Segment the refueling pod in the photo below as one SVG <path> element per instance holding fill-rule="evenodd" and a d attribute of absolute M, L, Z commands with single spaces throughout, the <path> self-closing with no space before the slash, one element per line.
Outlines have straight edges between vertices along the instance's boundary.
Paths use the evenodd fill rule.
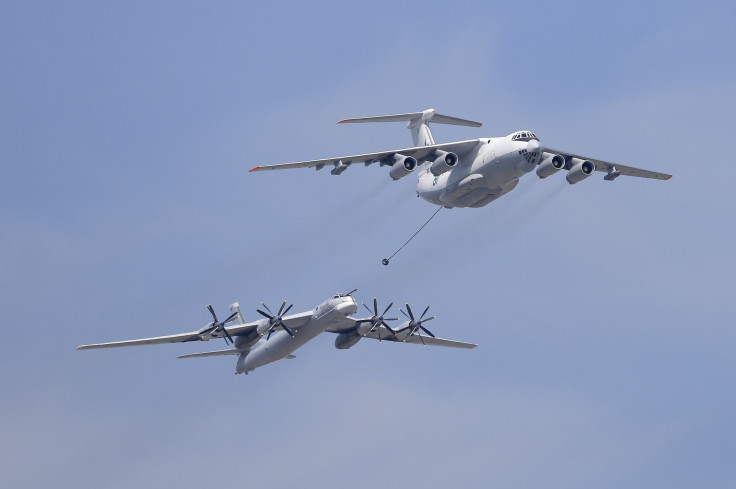
<path fill-rule="evenodd" d="M 430 165 L 430 171 L 434 176 L 438 176 L 450 170 L 456 166 L 459 160 L 457 155 L 455 153 L 436 150 L 434 154 L 436 158 Z"/>
<path fill-rule="evenodd" d="M 410 156 L 406 156 L 398 154 L 394 154 L 391 158 L 393 160 L 392 167 L 390 171 L 390 175 L 393 180 L 397 180 L 411 173 L 417 167 L 417 160 Z"/>
<path fill-rule="evenodd" d="M 574 184 L 588 177 L 594 173 L 595 169 L 595 165 L 590 161 L 572 157 L 571 162 L 572 166 L 567 174 L 566 179 L 570 184 Z"/>

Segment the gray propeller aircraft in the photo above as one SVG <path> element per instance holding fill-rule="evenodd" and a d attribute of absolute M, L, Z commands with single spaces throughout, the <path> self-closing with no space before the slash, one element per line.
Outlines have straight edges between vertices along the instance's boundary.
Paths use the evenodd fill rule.
<path fill-rule="evenodd" d="M 352 295 L 357 289 L 347 293 L 338 293 L 311 310 L 297 314 L 287 315 L 293 304 L 288 306 L 283 302 L 277 312 L 273 313 L 265 304 L 261 303 L 265 310 L 255 309 L 264 318 L 247 324 L 237 301 L 230 306 L 231 315 L 220 322 L 211 305 L 207 306 L 213 320 L 197 331 L 166 336 L 78 346 L 77 350 L 93 349 L 166 343 L 180 343 L 196 341 L 208 341 L 214 338 L 223 338 L 230 347 L 222 350 L 183 355 L 177 358 L 188 358 L 233 355 L 237 355 L 236 374 L 251 372 L 257 368 L 285 358 L 291 359 L 295 350 L 323 332 L 336 333 L 335 348 L 347 349 L 353 346 L 362 338 L 368 338 L 387 341 L 470 349 L 475 348 L 476 344 L 438 338 L 427 329 L 425 324 L 436 317 L 426 317 L 429 305 L 417 320 L 410 306 L 406 304 L 406 312 L 400 309 L 407 319 L 404 323 L 393 328 L 386 322 L 400 319 L 385 317 L 393 302 L 380 314 L 377 301 L 374 297 L 372 310 L 363 304 L 372 316 L 364 318 L 355 318 L 350 316 L 358 311 L 357 303 Z"/>
<path fill-rule="evenodd" d="M 669 180 L 670 175 L 609 162 L 543 146 L 536 135 L 530 131 L 518 131 L 503 137 L 482 138 L 436 144 L 429 127 L 430 121 L 443 124 L 480 127 L 481 123 L 438 114 L 432 108 L 421 112 L 347 119 L 338 123 L 354 123 L 406 121 L 413 138 L 414 147 L 372 153 L 282 164 L 256 166 L 249 171 L 258 171 L 300 168 L 316 168 L 333 167 L 330 174 L 339 175 L 358 162 L 368 166 L 374 163 L 390 167 L 389 175 L 395 180 L 405 177 L 418 168 L 417 195 L 431 203 L 448 208 L 459 207 L 483 207 L 516 187 L 520 177 L 535 169 L 539 178 L 546 178 L 563 169 L 567 171 L 566 179 L 571 185 L 584 180 L 596 171 L 605 173 L 604 180 L 612 181 L 622 175 L 663 180 Z"/>

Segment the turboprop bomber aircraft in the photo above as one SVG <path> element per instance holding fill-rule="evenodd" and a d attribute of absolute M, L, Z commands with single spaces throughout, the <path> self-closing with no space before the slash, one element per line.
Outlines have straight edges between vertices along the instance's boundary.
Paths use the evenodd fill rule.
<path fill-rule="evenodd" d="M 405 177 L 418 168 L 417 194 L 428 202 L 448 208 L 457 207 L 482 207 L 515 188 L 521 176 L 535 169 L 539 178 L 546 178 L 563 169 L 567 171 L 566 179 L 571 185 L 582 181 L 597 171 L 605 173 L 604 179 L 611 181 L 622 175 L 664 180 L 670 179 L 671 175 L 613 163 L 543 146 L 536 135 L 529 131 L 518 131 L 503 137 L 482 138 L 436 144 L 429 127 L 430 121 L 445 124 L 480 127 L 481 123 L 438 114 L 432 108 L 421 112 L 347 119 L 338 123 L 354 123 L 407 121 L 413 138 L 414 147 L 372 153 L 282 164 L 257 166 L 249 171 L 257 171 L 312 167 L 318 170 L 332 165 L 331 174 L 339 175 L 355 163 L 364 163 L 366 167 L 374 163 L 390 167 L 389 175 L 395 180 Z"/>
<path fill-rule="evenodd" d="M 389 304 L 381 314 L 375 297 L 372 310 L 363 304 L 372 316 L 364 318 L 355 318 L 350 316 L 358 311 L 357 303 L 352 296 L 354 290 L 348 293 L 339 293 L 326 300 L 312 310 L 287 316 L 293 304 L 287 307 L 285 300 L 274 314 L 265 304 L 261 303 L 265 310 L 255 309 L 263 318 L 255 322 L 247 323 L 237 302 L 230 306 L 231 315 L 222 321 L 218 319 L 211 305 L 206 306 L 214 319 L 198 331 L 165 336 L 78 346 L 78 350 L 166 343 L 179 343 L 197 341 L 208 341 L 213 338 L 223 338 L 230 347 L 222 350 L 183 355 L 177 358 L 187 358 L 232 355 L 237 356 L 236 373 L 249 373 L 257 368 L 285 358 L 294 358 L 294 351 L 323 332 L 336 333 L 335 348 L 346 349 L 354 346 L 362 337 L 386 341 L 471 349 L 476 348 L 476 344 L 438 338 L 427 329 L 425 324 L 436 317 L 426 317 L 429 307 L 417 319 L 409 305 L 405 304 L 406 312 L 400 309 L 407 319 L 403 324 L 393 327 L 386 322 L 400 319 L 385 317 L 393 303 Z"/>

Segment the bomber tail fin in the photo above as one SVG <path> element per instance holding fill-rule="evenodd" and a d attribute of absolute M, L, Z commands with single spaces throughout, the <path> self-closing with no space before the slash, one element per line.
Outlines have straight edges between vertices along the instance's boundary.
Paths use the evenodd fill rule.
<path fill-rule="evenodd" d="M 246 324 L 245 318 L 241 310 L 238 302 L 234 302 L 236 303 L 231 304 L 229 308 L 231 313 L 233 313 L 237 312 L 237 316 L 234 322 L 234 324 Z"/>
<path fill-rule="evenodd" d="M 434 109 L 429 109 L 420 112 L 368 117 L 345 119 L 337 123 L 391 122 L 406 121 L 410 124 L 406 127 L 411 130 L 414 146 L 425 146 L 435 144 L 429 125 L 430 120 L 440 124 L 458 125 L 474 127 L 481 127 L 481 123 L 477 122 L 444 115 L 436 113 Z"/>

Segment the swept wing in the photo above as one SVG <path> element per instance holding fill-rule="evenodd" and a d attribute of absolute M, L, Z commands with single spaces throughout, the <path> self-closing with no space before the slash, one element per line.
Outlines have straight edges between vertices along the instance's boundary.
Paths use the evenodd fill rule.
<path fill-rule="evenodd" d="M 415 344 L 423 344 L 427 345 L 468 349 L 473 349 L 479 345 L 470 343 L 421 335 L 421 339 L 418 334 L 406 336 L 400 332 L 396 337 L 382 325 L 373 331 L 366 334 L 363 338 L 379 339 L 380 332 L 380 340 L 385 341 L 399 342 Z"/>
<path fill-rule="evenodd" d="M 573 157 L 585 160 L 591 161 L 595 166 L 596 171 L 605 172 L 613 176 L 623 175 L 662 180 L 666 180 L 671 179 L 672 175 L 618 164 L 605 161 L 599 159 L 546 147 L 542 150 L 548 153 L 555 154 L 565 157 L 566 163 L 566 169 L 569 170 L 571 166 L 570 161 Z"/>
<path fill-rule="evenodd" d="M 479 143 L 479 139 L 461 141 L 400 149 L 371 153 L 314 160 L 298 162 L 269 165 L 259 165 L 248 171 L 252 172 L 254 171 L 275 170 L 297 168 L 309 168 L 314 167 L 320 169 L 327 165 L 337 165 L 341 163 L 344 165 L 349 165 L 355 163 L 364 163 L 368 165 L 375 162 L 388 162 L 388 159 L 395 154 L 414 157 L 420 163 L 423 161 L 436 150 L 440 150 L 455 153 L 461 158 L 471 152 Z"/>
<path fill-rule="evenodd" d="M 472 349 L 478 346 L 477 344 L 433 337 L 422 335 L 421 339 L 417 334 L 409 336 L 399 332 L 396 336 L 383 326 L 379 326 L 372 331 L 365 334 L 362 338 L 367 338 L 385 341 L 418 344 L 468 349 Z M 325 331 L 338 334 L 353 331 L 362 323 L 371 321 L 368 319 L 347 318 L 347 322 L 330 327 Z"/>
<path fill-rule="evenodd" d="M 130 340 L 102 343 L 78 346 L 77 350 L 108 348 L 116 347 L 135 346 L 168 343 L 179 343 L 195 341 L 206 341 L 197 331 L 186 333 Z M 311 316 L 311 311 L 309 311 L 284 317 L 282 321 L 290 328 L 298 328 L 306 324 Z M 226 327 L 229 334 L 233 337 L 250 333 L 258 327 L 258 322 L 250 323 Z M 221 332 L 208 338 L 221 338 Z"/>

